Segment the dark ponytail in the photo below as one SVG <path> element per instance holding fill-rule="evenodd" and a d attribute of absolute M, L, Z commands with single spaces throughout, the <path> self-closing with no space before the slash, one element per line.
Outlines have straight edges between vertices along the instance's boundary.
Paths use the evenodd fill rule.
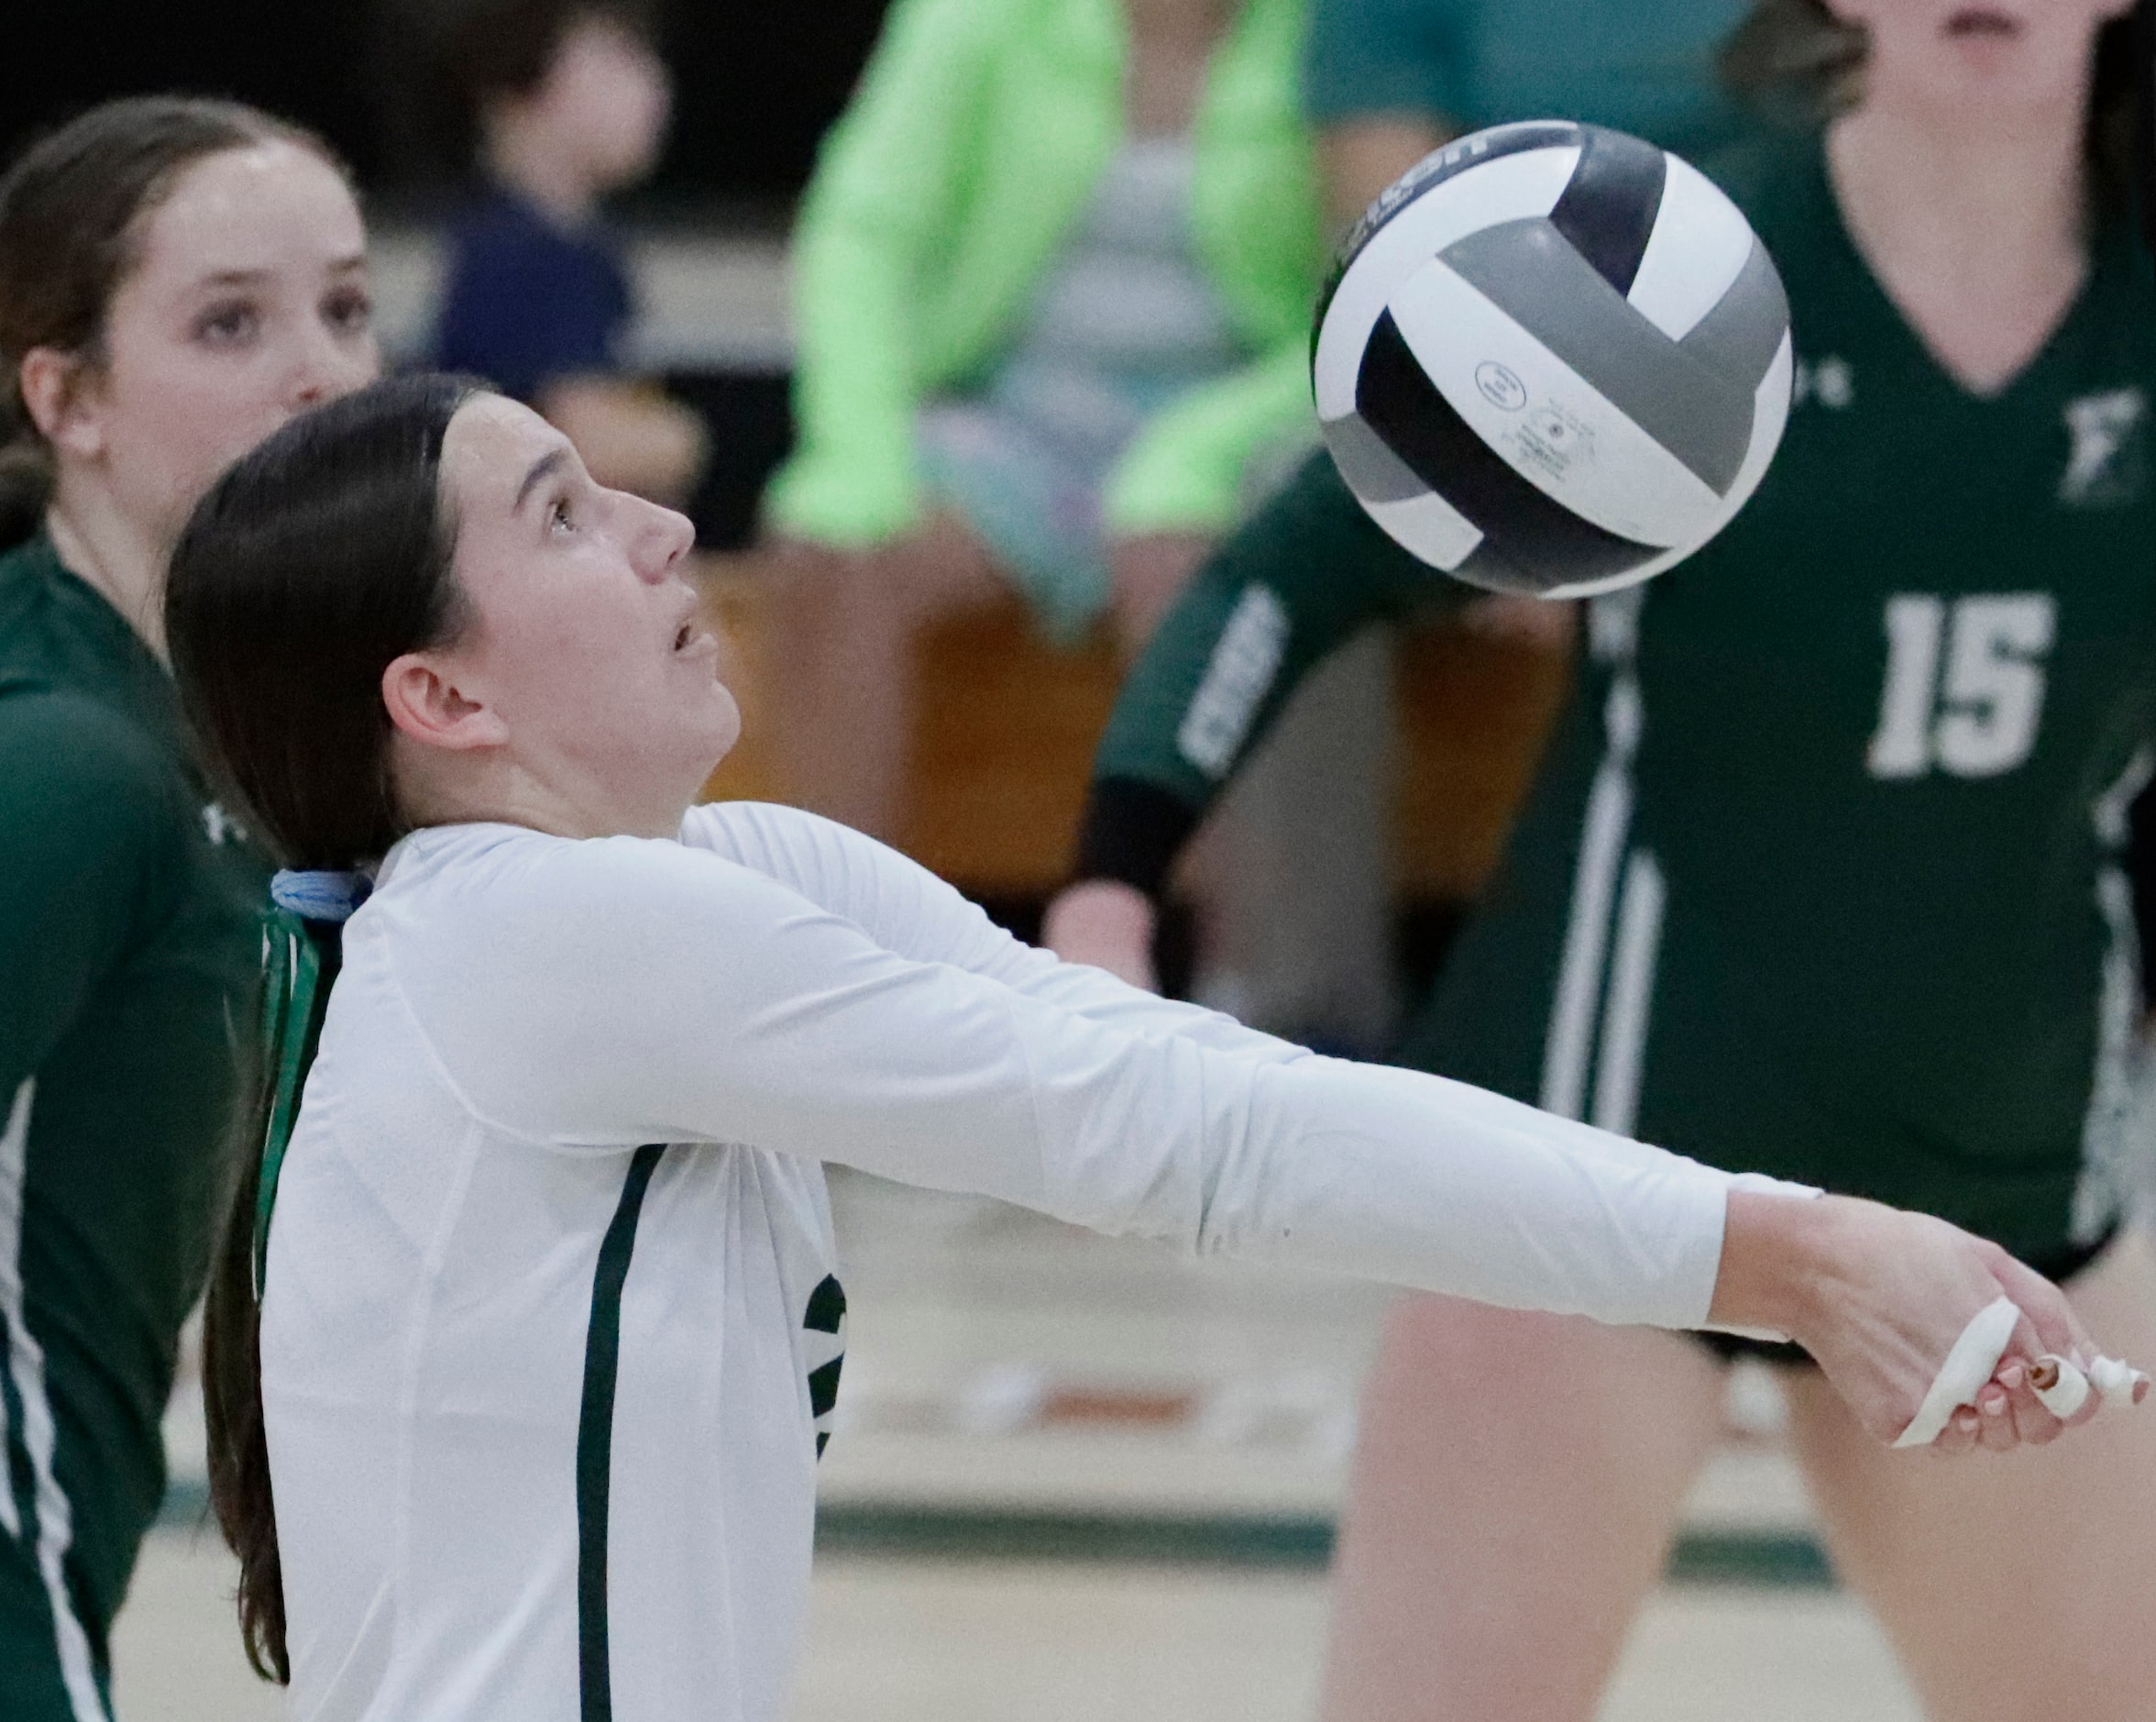
<path fill-rule="evenodd" d="M 94 107 L 34 144 L 0 178 L 0 550 L 9 547 L 38 531 L 52 487 L 51 452 L 30 418 L 20 392 L 20 366 L 27 353 L 42 347 L 98 360 L 110 302 L 136 265 L 144 217 L 158 206 L 187 167 L 210 157 L 280 140 L 310 150 L 350 179 L 336 153 L 316 134 L 237 102 L 156 94 L 116 100 Z"/>
<path fill-rule="evenodd" d="M 448 420 L 477 386 L 462 379 L 421 374 L 389 380 L 294 419 L 230 469 L 198 504 L 173 553 L 165 591 L 165 624 L 179 694 L 214 778 L 285 868 L 351 874 L 377 860 L 409 827 L 398 806 L 380 676 L 396 657 L 453 640 L 468 622 L 451 567 L 455 533 L 437 482 Z M 258 1247 L 267 1241 L 269 1198 L 340 959 L 339 923 L 302 910 L 274 909 L 266 922 L 262 1060 L 239 1182 L 209 1291 L 205 1319 L 204 1387 L 213 1507 L 242 1568 L 236 1605 L 249 1661 L 267 1679 L 289 1680 L 283 1595 L 260 1388 Z"/>

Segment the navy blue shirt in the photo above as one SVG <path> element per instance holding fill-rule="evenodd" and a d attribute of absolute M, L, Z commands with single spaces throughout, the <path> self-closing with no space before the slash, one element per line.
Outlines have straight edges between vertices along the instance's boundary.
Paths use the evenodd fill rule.
<path fill-rule="evenodd" d="M 633 308 L 621 241 L 599 223 L 570 231 L 555 225 L 529 202 L 506 192 L 492 189 L 450 223 L 448 273 L 435 339 L 434 362 L 443 369 L 476 373 L 512 396 L 531 402 L 549 382 L 567 376 L 618 373 L 622 369 L 621 345 Z"/>

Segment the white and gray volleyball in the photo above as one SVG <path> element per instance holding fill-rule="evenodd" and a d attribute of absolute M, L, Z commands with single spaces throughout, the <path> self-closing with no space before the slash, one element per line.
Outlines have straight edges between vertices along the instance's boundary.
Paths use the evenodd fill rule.
<path fill-rule="evenodd" d="M 1625 133 L 1554 120 L 1499 127 L 1463 138 L 1426 160 L 1378 200 L 1348 239 L 1319 306 L 1313 356 L 1314 394 L 1326 440 L 1343 479 L 1384 531 L 1420 559 L 1477 586 L 1553 598 L 1579 597 L 1644 580 L 1700 548 L 1732 518 L 1766 473 L 1787 421 L 1793 368 L 1787 300 L 1775 265 L 1735 205 L 1695 168 Z"/>

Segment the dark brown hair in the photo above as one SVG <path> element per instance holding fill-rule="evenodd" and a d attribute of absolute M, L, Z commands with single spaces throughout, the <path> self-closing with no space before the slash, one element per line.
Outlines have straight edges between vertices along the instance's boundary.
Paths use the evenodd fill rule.
<path fill-rule="evenodd" d="M 110 303 L 137 263 L 144 218 L 160 204 L 185 168 L 210 156 L 278 140 L 309 149 L 350 179 L 336 153 L 314 133 L 238 102 L 157 94 L 116 100 L 91 109 L 34 144 L 0 178 L 0 363 L 6 370 L 0 391 L 0 549 L 36 532 L 51 494 L 51 452 L 29 417 L 20 390 L 20 362 L 40 346 L 98 359 Z"/>
<path fill-rule="evenodd" d="M 1719 51 L 1719 70 L 1725 87 L 1776 120 L 1819 123 L 1847 110 L 1861 99 L 1862 77 L 1869 49 L 1865 30 L 1836 17 L 1824 0 L 1759 0 Z M 2140 91 L 2134 61 L 2131 21 L 2121 18 L 2103 25 L 2096 39 L 2092 68 L 2087 129 L 2087 157 L 2092 194 L 2106 209 L 2123 208 L 2142 174 L 2138 164 Z"/>
<path fill-rule="evenodd" d="M 441 449 L 451 416 L 479 386 L 465 379 L 423 374 L 389 379 L 293 419 L 227 471 L 198 504 L 172 555 L 164 601 L 174 679 L 214 778 L 276 857 L 289 867 L 348 871 L 379 857 L 409 828 L 395 797 L 380 676 L 397 656 L 453 639 L 468 624 L 468 609 L 452 570 L 455 526 L 438 494 Z M 239 1180 L 207 1297 L 204 1367 L 212 1505 L 242 1568 L 236 1605 L 249 1661 L 267 1678 L 289 1679 L 281 1573 L 260 1392 L 258 1314 L 254 1276 L 257 1193 L 280 1072 L 259 1072 Z M 340 956 L 336 924 L 308 921 L 323 976 L 303 1035 L 310 1054 Z"/>

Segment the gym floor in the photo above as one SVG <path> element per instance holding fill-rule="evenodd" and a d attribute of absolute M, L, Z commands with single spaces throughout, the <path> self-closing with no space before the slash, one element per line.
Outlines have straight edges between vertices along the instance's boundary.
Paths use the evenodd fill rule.
<path fill-rule="evenodd" d="M 1302 1722 L 1313 1715 L 1326 1624 L 1323 1555 L 1352 1436 L 1353 1402 L 1386 1295 L 1368 1286 L 1180 1259 L 1156 1247 L 1102 1240 L 992 1204 L 924 1195 L 840 1173 L 833 1181 L 852 1311 L 840 1429 L 824 1462 L 823 1538 L 795 1722 L 983 1722 L 991 1717 L 1041 1722 Z M 1695 1496 L 1669 1581 L 1645 1610 L 1603 1715 L 1608 1722 L 1916 1722 L 1918 1710 L 1861 1606 L 1832 1586 L 1810 1541 L 1802 1499 L 1775 1440 L 1772 1385 L 1740 1376 L 1732 1438 Z M 247 1672 L 230 1619 L 233 1566 L 203 1518 L 198 1414 L 183 1396 L 170 1421 L 175 1482 L 171 1507 L 146 1551 L 114 1646 L 118 1722 L 253 1722 L 283 1715 L 278 1694 Z"/>
<path fill-rule="evenodd" d="M 1324 1583 L 1314 1575 L 1167 1568 L 840 1557 L 820 1561 L 809 1634 L 793 1714 L 797 1722 L 1302 1722 L 1313 1716 L 1326 1619 Z M 1919 1715 L 1888 1654 L 1859 1607 L 1840 1594 L 1686 1585 L 1666 1589 L 1644 1613 L 1602 1717 L 1611 1722 L 1913 1722 Z M 167 1529 L 152 1538 L 117 1632 L 116 1700 L 119 1722 L 272 1722 L 285 1714 L 278 1694 L 248 1673 L 229 1624 L 230 1562 L 210 1537 Z"/>

